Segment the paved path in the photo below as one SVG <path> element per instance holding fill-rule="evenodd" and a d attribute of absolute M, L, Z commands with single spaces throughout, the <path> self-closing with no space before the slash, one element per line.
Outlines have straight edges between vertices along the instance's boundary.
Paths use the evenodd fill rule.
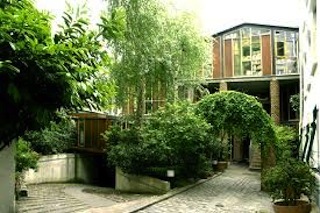
<path fill-rule="evenodd" d="M 142 213 L 201 213 L 248 213 L 264 213 L 273 212 L 270 203 L 270 197 L 265 193 L 260 191 L 260 173 L 251 171 L 246 168 L 240 166 L 231 165 L 229 169 L 219 176 L 210 180 L 187 191 L 177 195 L 164 201 L 137 212 Z"/>
<path fill-rule="evenodd" d="M 212 212 L 217 213 L 268 213 L 272 212 L 270 203 L 270 198 L 264 193 L 260 191 L 260 173 L 250 171 L 246 168 L 241 166 L 231 165 L 230 168 L 220 175 L 196 186 L 188 190 L 171 197 L 166 195 L 162 196 L 156 196 L 119 203 L 119 201 L 102 197 L 95 194 L 83 193 L 84 186 L 77 184 L 46 184 L 32 185 L 28 187 L 30 196 L 29 198 L 17 202 L 18 212 L 33 213 L 43 212 L 58 213 L 69 213 L 73 212 L 92 213 L 105 213 L 109 212 L 116 213 L 132 212 L 149 213 L 194 213 L 208 213 Z M 170 197 L 164 201 L 163 197 Z M 153 202 L 157 202 L 150 206 Z M 147 205 L 149 207 L 143 208 Z M 159 199 L 163 200 L 159 202 Z"/>
<path fill-rule="evenodd" d="M 28 187 L 29 197 L 23 198 L 17 202 L 17 213 L 40 213 L 44 212 L 57 213 L 69 213 L 78 212 L 95 208 L 110 206 L 118 203 L 109 199 L 105 199 L 101 197 L 94 194 L 84 193 L 81 191 L 89 186 L 85 185 L 79 184 L 37 184 L 35 185 L 29 185 Z"/>

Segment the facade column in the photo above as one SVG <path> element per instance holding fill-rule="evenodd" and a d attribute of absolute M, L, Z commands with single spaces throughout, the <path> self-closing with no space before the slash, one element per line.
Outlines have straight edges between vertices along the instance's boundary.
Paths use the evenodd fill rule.
<path fill-rule="evenodd" d="M 270 93 L 271 111 L 271 117 L 277 125 L 278 124 L 280 123 L 280 90 L 279 81 L 273 78 L 270 82 Z"/>
<path fill-rule="evenodd" d="M 228 87 L 227 82 L 223 81 L 221 81 L 219 85 L 219 89 L 220 93 L 222 91 L 227 91 L 228 89 Z"/>

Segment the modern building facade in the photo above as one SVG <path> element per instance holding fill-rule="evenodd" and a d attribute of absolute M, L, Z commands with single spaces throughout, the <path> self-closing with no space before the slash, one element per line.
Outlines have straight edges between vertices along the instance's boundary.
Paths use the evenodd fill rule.
<path fill-rule="evenodd" d="M 300 148 L 301 158 L 306 162 L 314 169 L 318 182 L 320 182 L 320 129 L 319 125 L 320 89 L 320 71 L 318 67 L 320 62 L 320 32 L 318 29 L 320 24 L 319 15 L 317 12 L 317 5 L 320 5 L 320 0 L 305 0 L 301 2 L 301 8 L 303 8 L 303 21 L 300 27 L 300 38 L 299 65 L 301 78 L 300 105 L 300 131 L 301 141 Z M 316 200 L 319 207 L 320 202 L 320 195 L 318 191 Z"/>
<path fill-rule="evenodd" d="M 269 113 L 276 123 L 298 125 L 298 115 L 293 110 L 289 102 L 291 95 L 295 94 L 299 92 L 299 73 L 297 65 L 298 60 L 298 28 L 245 23 L 223 31 L 213 35 L 213 53 L 212 76 L 207 79 L 207 87 L 211 93 L 223 90 L 234 90 L 246 93 L 257 97 L 263 105 L 264 109 Z M 231 160 L 240 161 L 249 159 L 251 168 L 259 168 L 261 164 L 258 152 L 250 147 L 250 142 L 246 142 L 241 140 L 237 141 L 233 140 L 233 146 Z"/>

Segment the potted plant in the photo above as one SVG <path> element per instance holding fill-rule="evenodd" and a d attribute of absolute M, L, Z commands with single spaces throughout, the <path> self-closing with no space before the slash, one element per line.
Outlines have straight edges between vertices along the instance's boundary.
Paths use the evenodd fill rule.
<path fill-rule="evenodd" d="M 276 213 L 309 213 L 311 210 L 311 196 L 314 191 L 316 187 L 316 181 L 309 166 L 303 162 L 300 161 L 294 158 L 289 158 L 280 162 L 275 166 L 267 170 L 264 174 L 262 180 L 264 186 L 266 191 L 270 194 L 273 200 L 273 208 Z M 309 200 L 300 200 L 302 194 L 308 197 Z"/>

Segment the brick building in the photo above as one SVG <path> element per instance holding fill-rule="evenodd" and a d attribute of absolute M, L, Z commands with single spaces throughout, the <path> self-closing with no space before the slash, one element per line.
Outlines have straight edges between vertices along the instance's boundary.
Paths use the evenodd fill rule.
<path fill-rule="evenodd" d="M 262 104 L 265 110 L 269 113 L 276 123 L 298 125 L 298 117 L 297 113 L 293 111 L 289 101 L 290 96 L 299 92 L 299 72 L 297 68 L 298 48 L 298 28 L 266 25 L 248 23 L 244 23 L 213 35 L 213 53 L 212 76 L 208 78 L 206 86 L 211 93 L 223 90 L 234 90 L 246 93 L 257 97 Z M 260 153 L 256 151 L 248 140 L 232 140 L 232 153 L 231 160 L 240 161 L 246 160 L 250 162 L 250 167 L 255 168 L 260 168 Z"/>

